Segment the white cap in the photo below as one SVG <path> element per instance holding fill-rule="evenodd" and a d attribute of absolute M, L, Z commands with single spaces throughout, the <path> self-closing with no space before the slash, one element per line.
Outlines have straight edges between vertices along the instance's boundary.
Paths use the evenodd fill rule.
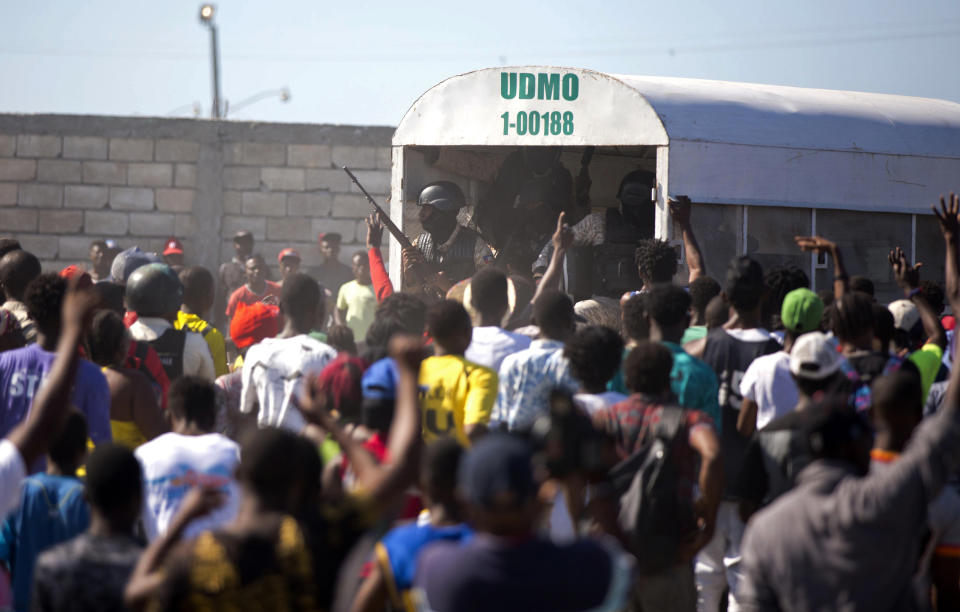
<path fill-rule="evenodd" d="M 905 299 L 901 299 L 893 302 L 888 305 L 888 310 L 892 313 L 894 320 L 894 328 L 910 332 L 920 320 L 920 315 L 916 306 L 911 300 Z"/>
<path fill-rule="evenodd" d="M 837 351 L 835 346 L 826 335 L 820 332 L 810 332 L 799 337 L 794 344 L 790 353 L 789 370 L 796 377 L 812 380 L 822 380 L 832 375 L 840 369 L 842 357 Z"/>

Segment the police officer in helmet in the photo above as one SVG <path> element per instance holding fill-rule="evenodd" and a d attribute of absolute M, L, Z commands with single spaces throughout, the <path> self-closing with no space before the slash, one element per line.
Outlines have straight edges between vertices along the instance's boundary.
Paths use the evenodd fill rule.
<path fill-rule="evenodd" d="M 151 263 L 138 268 L 127 278 L 126 299 L 128 308 L 136 312 L 139 318 L 130 327 L 131 336 L 136 340 L 148 343 L 156 350 L 166 373 L 171 381 L 183 375 L 197 375 L 212 381 L 215 377 L 213 360 L 208 347 L 201 335 L 187 330 L 176 330 L 173 325 L 183 298 L 183 287 L 177 275 L 167 264 Z"/>

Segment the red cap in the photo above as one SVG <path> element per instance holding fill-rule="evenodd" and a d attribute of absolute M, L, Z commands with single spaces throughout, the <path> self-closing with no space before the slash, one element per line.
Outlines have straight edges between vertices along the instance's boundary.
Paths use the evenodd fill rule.
<path fill-rule="evenodd" d="M 281 250 L 278 256 L 278 262 L 282 262 L 283 259 L 287 257 L 291 257 L 295 258 L 299 260 L 301 259 L 299 252 L 292 248 L 288 248 Z"/>
<path fill-rule="evenodd" d="M 183 254 L 183 246 L 181 242 L 176 237 L 171 237 L 166 241 L 162 255 L 179 254 Z"/>
<path fill-rule="evenodd" d="M 59 276 L 69 281 L 73 279 L 73 277 L 79 275 L 77 287 L 79 289 L 90 287 L 93 285 L 92 277 L 81 267 L 77 265 L 70 265 L 60 271 Z"/>
<path fill-rule="evenodd" d="M 335 360 L 329 363 L 317 376 L 317 388 L 326 394 L 331 403 L 332 407 L 342 414 L 346 413 L 359 413 L 360 406 L 362 401 L 362 378 L 367 365 L 364 361 L 347 353 L 340 353 Z"/>
<path fill-rule="evenodd" d="M 230 327 L 230 335 L 237 347 L 243 349 L 257 343 L 266 338 L 275 336 L 279 331 L 279 307 L 259 302 L 248 304 L 241 302 L 237 305 Z"/>

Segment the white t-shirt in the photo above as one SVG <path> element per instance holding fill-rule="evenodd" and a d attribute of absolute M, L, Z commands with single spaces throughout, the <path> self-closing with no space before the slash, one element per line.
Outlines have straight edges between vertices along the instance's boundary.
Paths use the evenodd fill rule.
<path fill-rule="evenodd" d="M 468 360 L 498 371 L 503 360 L 507 356 L 529 347 L 532 339 L 527 336 L 505 330 L 495 326 L 473 327 L 471 343 L 463 356 Z"/>
<path fill-rule="evenodd" d="M 151 540 L 165 532 L 188 491 L 196 485 L 214 486 L 227 494 L 226 503 L 211 514 L 190 523 L 184 537 L 193 537 L 202 531 L 223 526 L 234 518 L 239 507 L 240 491 L 234 476 L 240 457 L 240 447 L 227 437 L 217 433 L 194 436 L 170 432 L 162 435 L 138 447 L 134 453 L 142 465 L 144 482 L 144 504 L 142 515 L 146 537 Z"/>
<path fill-rule="evenodd" d="M 574 395 L 574 403 L 581 407 L 591 416 L 596 413 L 607 410 L 615 404 L 627 399 L 627 395 L 614 391 L 606 391 L 598 394 L 582 393 L 578 393 Z"/>
<path fill-rule="evenodd" d="M 761 429 L 775 419 L 793 410 L 798 402 L 798 391 L 789 369 L 789 355 L 785 350 L 755 358 L 748 367 L 740 382 L 740 395 L 755 402 L 758 406 L 756 428 Z"/>
<path fill-rule="evenodd" d="M 260 427 L 279 427 L 298 433 L 307 424 L 292 399 L 299 394 L 303 376 L 318 373 L 336 357 L 336 351 L 328 345 L 305 334 L 283 339 L 274 338 L 266 339 L 250 348 L 245 356 L 243 365 L 240 410 L 244 413 L 251 413 L 255 406 L 259 405 L 257 421 Z"/>
<path fill-rule="evenodd" d="M 12 442 L 3 438 L 0 442 L 0 516 L 6 516 L 8 512 L 14 509 L 20 501 L 20 485 L 26 477 L 26 466 L 19 450 Z"/>
<path fill-rule="evenodd" d="M 185 330 L 186 334 L 184 345 L 183 364 L 183 374 L 197 376 L 212 382 L 216 377 L 213 360 L 209 347 L 201 334 Z M 169 321 L 156 317 L 141 317 L 130 326 L 129 330 L 132 338 L 138 341 L 149 342 L 155 340 L 173 326 Z"/>

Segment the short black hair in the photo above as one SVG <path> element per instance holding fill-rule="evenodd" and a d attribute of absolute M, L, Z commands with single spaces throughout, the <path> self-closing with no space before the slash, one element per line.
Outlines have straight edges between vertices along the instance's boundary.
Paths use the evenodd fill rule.
<path fill-rule="evenodd" d="M 896 329 L 893 315 L 887 307 L 875 302 L 871 302 L 875 323 L 873 331 L 875 337 L 879 340 L 882 351 L 888 351 L 891 341 L 898 340 L 902 343 L 901 348 L 910 346 L 909 333 Z M 922 335 L 922 324 L 918 326 L 919 335 Z"/>
<path fill-rule="evenodd" d="M 427 312 L 427 331 L 438 345 L 446 349 L 450 342 L 463 335 L 470 336 L 472 328 L 472 323 L 468 313 L 460 302 L 447 299 L 438 302 L 432 305 Z"/>
<path fill-rule="evenodd" d="M 90 360 L 99 365 L 106 366 L 113 364 L 118 351 L 127 333 L 127 329 L 121 317 L 115 311 L 103 309 L 97 312 L 94 316 L 89 330 L 86 337 L 86 347 Z"/>
<path fill-rule="evenodd" d="M 52 463 L 63 470 L 71 470 L 79 466 L 74 464 L 86 449 L 88 432 L 86 416 L 77 410 L 71 410 L 68 414 L 62 428 L 51 444 L 47 454 Z"/>
<path fill-rule="evenodd" d="M 575 315 L 573 303 L 567 295 L 557 291 L 544 291 L 533 304 L 533 314 L 534 320 L 543 335 L 548 338 L 559 338 L 563 337 L 573 330 L 575 325 Z"/>
<path fill-rule="evenodd" d="M 871 298 L 866 294 L 859 292 L 848 292 L 834 302 L 830 324 L 831 330 L 840 341 L 851 341 L 867 332 L 875 333 L 877 324 Z"/>
<path fill-rule="evenodd" d="M 178 378 L 169 387 L 167 400 L 169 413 L 176 418 L 182 418 L 188 422 L 193 422 L 204 431 L 212 431 L 215 425 L 216 413 L 216 393 L 214 385 L 204 378 L 189 375 Z"/>
<path fill-rule="evenodd" d="M 709 330 L 724 325 L 729 318 L 729 305 L 723 295 L 721 294 L 713 297 L 708 304 L 705 310 L 704 323 Z"/>
<path fill-rule="evenodd" d="M 648 324 L 646 319 L 648 311 L 647 308 L 647 294 L 634 294 L 624 302 L 622 309 L 622 318 L 625 335 L 630 339 L 637 340 L 648 338 L 649 333 Z"/>
<path fill-rule="evenodd" d="M 654 238 L 640 240 L 635 253 L 635 261 L 641 275 L 648 278 L 654 283 L 671 282 L 677 271 L 678 260 L 676 250 L 667 241 Z"/>
<path fill-rule="evenodd" d="M 142 494 L 142 478 L 141 465 L 131 450 L 119 444 L 107 442 L 98 444 L 86 461 L 86 477 L 85 486 L 86 496 L 90 505 L 109 517 L 140 499 Z"/>
<path fill-rule="evenodd" d="M 726 273 L 724 288 L 728 303 L 736 310 L 741 311 L 751 310 L 758 305 L 766 290 L 762 266 L 755 260 L 747 256 L 741 256 L 731 260 Z"/>
<path fill-rule="evenodd" d="M 480 314 L 494 314 L 505 310 L 509 307 L 508 294 L 508 280 L 506 275 L 500 270 L 492 266 L 487 266 L 477 271 L 470 280 L 471 304 Z"/>
<path fill-rule="evenodd" d="M 923 414 L 923 406 L 922 385 L 920 377 L 917 372 L 904 369 L 901 369 L 876 378 L 871 385 L 871 410 L 882 419 L 888 420 L 900 413 L 908 412 L 919 421 Z"/>
<path fill-rule="evenodd" d="M 259 253 L 253 253 L 249 255 L 244 259 L 244 266 L 251 260 L 255 261 L 266 266 L 266 262 L 263 256 Z"/>
<path fill-rule="evenodd" d="M 441 500 L 453 501 L 455 495 L 459 466 L 464 453 L 462 445 L 454 438 L 447 436 L 439 439 L 426 447 L 423 453 L 420 466 L 420 481 L 434 501 Z"/>
<path fill-rule="evenodd" d="M 794 265 L 775 266 L 766 271 L 764 281 L 768 289 L 764 306 L 764 318 L 778 322 L 785 296 L 792 291 L 799 288 L 809 288 L 810 284 L 809 278 L 805 271 Z"/>
<path fill-rule="evenodd" d="M 21 249 L 17 249 L 10 252 L 0 258 L 0 283 L 8 295 L 18 299 L 22 298 L 29 283 L 39 276 L 42 271 L 40 261 L 35 255 Z"/>
<path fill-rule="evenodd" d="M 108 309 L 122 315 L 125 311 L 124 304 L 124 286 L 112 281 L 101 281 L 93 284 L 93 290 L 100 296 L 100 308 Z"/>
<path fill-rule="evenodd" d="M 620 368 L 624 346 L 623 340 L 618 333 L 608 327 L 596 325 L 589 325 L 578 330 L 566 342 L 564 348 L 564 356 L 569 360 L 571 375 L 589 389 L 603 387 L 616 373 Z"/>
<path fill-rule="evenodd" d="M 40 331 L 49 335 L 59 329 L 62 305 L 67 287 L 67 281 L 54 273 L 46 273 L 38 276 L 28 285 L 24 298 L 30 318 L 34 320 Z"/>
<path fill-rule="evenodd" d="M 425 326 L 427 305 L 419 298 L 409 293 L 399 292 L 386 297 L 377 307 L 375 313 L 375 318 L 392 317 L 401 325 L 406 333 L 418 336 L 424 332 Z"/>
<path fill-rule="evenodd" d="M 670 350 L 660 343 L 640 340 L 627 356 L 624 365 L 624 376 L 626 387 L 632 392 L 656 395 L 670 388 L 673 359 Z"/>
<path fill-rule="evenodd" d="M 654 285 L 646 295 L 647 309 L 651 318 L 662 327 L 672 327 L 683 323 L 687 316 L 692 301 L 688 292 L 681 288 L 671 284 Z"/>
<path fill-rule="evenodd" d="M 938 315 L 944 311 L 945 305 L 945 293 L 941 284 L 931 280 L 922 280 L 919 286 L 920 292 Z"/>
<path fill-rule="evenodd" d="M 705 312 L 710 300 L 721 292 L 721 286 L 716 280 L 708 276 L 701 276 L 694 280 L 689 286 L 691 302 L 691 306 L 701 320 L 705 319 Z"/>
<path fill-rule="evenodd" d="M 96 239 L 98 240 L 93 240 L 90 244 L 90 249 L 97 247 L 101 249 L 102 251 L 106 252 L 109 248 L 105 240 L 101 239 Z"/>
<path fill-rule="evenodd" d="M 213 276 L 211 272 L 202 266 L 194 266 L 183 269 L 179 274 L 180 281 L 183 286 L 183 303 L 189 306 L 199 306 L 213 294 L 215 285 Z"/>
<path fill-rule="evenodd" d="M 871 298 L 875 297 L 875 287 L 873 281 L 865 276 L 856 275 L 850 278 L 850 290 L 856 292 L 867 294 Z"/>
<path fill-rule="evenodd" d="M 269 427 L 261 429 L 253 429 L 243 436 L 241 444 L 241 458 L 237 473 L 238 480 L 251 490 L 261 503 L 269 510 L 291 512 L 297 510 L 290 505 L 300 500 L 293 499 L 293 493 L 298 484 L 303 480 L 305 473 L 303 463 L 305 453 L 300 450 L 304 448 L 296 434 L 282 429 Z"/>
<path fill-rule="evenodd" d="M 329 232 L 324 234 L 321 238 L 321 242 L 328 242 L 338 244 L 342 243 L 342 237 L 340 233 L 334 232 Z"/>
<path fill-rule="evenodd" d="M 348 326 L 336 324 L 330 327 L 327 331 L 327 343 L 339 352 L 344 352 L 353 355 L 357 355 L 357 347 L 353 332 Z"/>
<path fill-rule="evenodd" d="M 308 275 L 300 272 L 289 275 L 283 282 L 280 300 L 281 310 L 288 316 L 295 319 L 309 316 L 313 313 L 319 311 L 322 319 L 324 304 L 322 297 L 322 292 L 319 283 Z"/>
<path fill-rule="evenodd" d="M 2 238 L 0 241 L 0 258 L 11 252 L 22 249 L 21 243 L 18 240 L 9 238 Z"/>

